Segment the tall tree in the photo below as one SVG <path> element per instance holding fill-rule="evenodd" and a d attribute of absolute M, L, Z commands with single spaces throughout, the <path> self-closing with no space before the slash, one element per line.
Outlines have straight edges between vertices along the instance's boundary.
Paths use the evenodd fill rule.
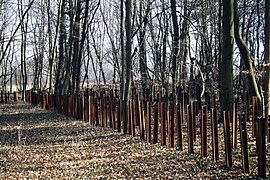
<path fill-rule="evenodd" d="M 222 20 L 223 24 L 222 29 L 223 37 L 223 41 L 221 69 L 221 80 L 220 84 L 221 88 L 221 110 L 223 111 L 230 110 L 232 106 L 233 100 L 233 57 L 234 51 L 233 47 L 234 41 L 234 23 L 233 14 L 234 16 L 233 9 L 234 4 L 233 0 L 223 0 L 223 18 Z"/>
<path fill-rule="evenodd" d="M 65 10 L 66 0 L 61 0 L 59 4 L 59 9 L 58 13 L 59 13 L 58 19 L 59 27 L 59 40 L 58 44 L 59 48 L 58 62 L 56 74 L 55 87 L 55 93 L 58 94 L 62 93 L 61 73 L 61 72 L 63 65 L 65 57 L 65 48 L 64 50 L 66 37 L 65 32 Z"/>
<path fill-rule="evenodd" d="M 265 0 L 265 44 L 264 49 L 265 47 L 264 55 L 266 67 L 265 68 L 264 88 L 264 92 L 265 114 L 266 119 L 270 113 L 270 63 L 270 54 L 269 56 L 270 50 L 270 43 L 269 39 L 270 35 L 270 24 L 269 26 L 270 20 L 270 12 L 269 10 L 270 6 L 270 2 L 269 0 Z"/>
<path fill-rule="evenodd" d="M 81 4 L 81 0 L 77 0 L 76 3 L 76 7 L 75 20 L 73 30 L 73 39 L 74 37 L 73 52 L 72 63 L 73 67 L 72 80 L 72 92 L 76 94 L 79 94 L 79 82 L 76 80 L 80 80 L 80 78 L 78 78 L 80 75 L 80 61 L 79 57 L 80 47 L 80 28 Z M 78 89 L 76 88 L 77 86 L 78 88 Z"/>
<path fill-rule="evenodd" d="M 128 114 L 129 114 L 128 107 L 129 95 L 130 91 L 131 79 L 131 72 L 132 58 L 131 54 L 132 48 L 132 44 L 131 37 L 132 39 L 131 18 L 131 0 L 126 0 L 126 55 L 125 59 L 126 69 L 125 73 L 126 75 L 124 89 L 123 109 L 123 126 L 124 134 L 127 134 L 127 130 Z"/>
<path fill-rule="evenodd" d="M 175 80 L 176 76 L 176 72 L 177 68 L 176 65 L 176 61 L 178 56 L 179 48 L 179 30 L 177 17 L 176 8 L 176 2 L 175 0 L 171 0 L 171 7 L 172 17 L 173 31 L 172 44 L 172 48 L 173 48 L 171 57 L 172 59 L 172 87 L 173 93 L 175 90 L 175 85 L 176 81 Z"/>
<path fill-rule="evenodd" d="M 257 96 L 258 100 L 261 101 L 261 97 L 258 86 L 256 82 L 254 71 L 252 64 L 251 55 L 250 55 L 248 47 L 244 41 L 240 33 L 240 29 L 238 9 L 238 1 L 236 0 L 234 0 L 234 30 L 235 40 L 240 52 L 241 56 L 243 60 L 244 70 L 248 72 L 247 74 L 248 84 L 249 91 L 251 96 Z"/>
<path fill-rule="evenodd" d="M 25 98 L 25 94 L 27 86 L 27 78 L 26 55 L 26 42 L 28 30 L 28 20 L 29 16 L 27 13 L 25 18 L 24 20 L 23 13 L 23 1 L 21 0 L 18 4 L 19 15 L 21 26 L 20 25 L 21 29 L 21 75 L 22 93 L 22 99 L 24 102 Z"/>
<path fill-rule="evenodd" d="M 125 67 L 126 69 L 125 62 L 125 54 L 124 37 L 124 0 L 121 0 L 120 9 L 121 13 L 120 18 L 120 38 L 121 54 L 121 71 L 120 84 L 120 88 L 121 98 L 124 99 L 124 92 L 125 76 Z"/>

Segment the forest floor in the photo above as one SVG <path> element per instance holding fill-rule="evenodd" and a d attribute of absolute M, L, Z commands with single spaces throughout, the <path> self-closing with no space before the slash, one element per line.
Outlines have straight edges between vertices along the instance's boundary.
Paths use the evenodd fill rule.
<path fill-rule="evenodd" d="M 77 120 L 22 103 L 16 104 L 0 104 L 0 179 L 257 179 L 257 158 L 255 154 L 254 139 L 249 141 L 250 168 L 250 174 L 242 174 L 241 149 L 240 147 L 233 151 L 233 157 L 234 163 L 232 168 L 226 168 L 225 164 L 222 129 L 220 132 L 220 158 L 216 163 L 212 160 L 210 146 L 208 150 L 209 154 L 207 158 L 201 158 L 198 138 L 195 144 L 195 154 L 187 154 L 187 140 L 184 139 L 185 150 L 181 151 L 176 148 L 163 147 L 159 144 L 153 144 L 142 141 L 137 137 L 133 137 L 119 133 L 107 128 L 100 128 L 89 125 L 89 123 Z M 267 176 L 269 177 L 270 166 L 269 165 L 269 145 L 267 145 Z"/>

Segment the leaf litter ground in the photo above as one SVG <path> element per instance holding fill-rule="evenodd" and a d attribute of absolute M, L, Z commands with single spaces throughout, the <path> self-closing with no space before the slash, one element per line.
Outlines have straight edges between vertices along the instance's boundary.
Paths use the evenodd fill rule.
<path fill-rule="evenodd" d="M 0 104 L 0 179 L 247 179 L 257 179 L 257 159 L 255 153 L 254 140 L 249 143 L 251 171 L 249 175 L 242 174 L 241 161 L 241 153 L 240 148 L 233 151 L 234 163 L 233 167 L 229 169 L 225 167 L 224 151 L 222 129 L 219 130 L 220 147 L 220 160 L 214 162 L 211 157 L 211 148 L 209 144 L 209 154 L 207 158 L 201 158 L 200 153 L 200 139 L 195 142 L 195 154 L 187 154 L 187 141 L 185 137 L 184 142 L 185 146 L 183 151 L 173 148 L 163 147 L 158 144 L 151 144 L 141 140 L 137 137 L 125 136 L 110 129 L 91 126 L 89 123 L 77 120 L 22 103 L 17 104 Z M 267 147 L 267 172 L 269 172 L 269 145 Z"/>

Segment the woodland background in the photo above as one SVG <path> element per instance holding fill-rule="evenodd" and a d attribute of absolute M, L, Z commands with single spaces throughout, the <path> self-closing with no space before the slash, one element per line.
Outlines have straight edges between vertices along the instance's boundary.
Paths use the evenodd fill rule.
<path fill-rule="evenodd" d="M 123 101 L 128 102 L 130 87 L 150 87 L 154 85 L 161 86 L 174 92 L 180 88 L 184 90 L 191 89 L 197 84 L 203 87 L 203 91 L 214 91 L 220 93 L 221 106 L 222 110 L 230 109 L 236 92 L 240 92 L 244 89 L 249 91 L 251 95 L 256 95 L 261 102 L 263 95 L 267 114 L 268 110 L 269 94 L 269 0 L 258 0 L 254 1 L 248 0 L 229 1 L 215 0 L 204 1 L 196 0 L 125 0 L 118 1 L 98 0 L 61 0 L 57 1 L 37 0 L 0 0 L 0 45 L 1 85 L 3 90 L 11 91 L 18 90 L 22 92 L 22 98 L 24 99 L 26 89 L 31 89 L 37 91 L 47 91 L 51 94 L 79 94 L 81 90 L 88 87 L 92 84 L 116 84 L 120 86 Z"/>

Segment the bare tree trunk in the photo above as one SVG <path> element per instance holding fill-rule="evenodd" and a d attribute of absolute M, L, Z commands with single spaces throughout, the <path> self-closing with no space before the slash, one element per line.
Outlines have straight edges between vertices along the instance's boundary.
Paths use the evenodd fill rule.
<path fill-rule="evenodd" d="M 233 55 L 234 51 L 233 47 L 234 41 L 234 33 L 233 12 L 233 0 L 223 0 L 223 30 L 222 28 L 223 36 L 223 49 L 222 53 L 221 72 L 221 110 L 223 111 L 227 111 L 231 109 L 233 101 Z"/>
<path fill-rule="evenodd" d="M 173 49 L 171 57 L 172 59 L 172 92 L 175 92 L 175 85 L 176 81 L 175 80 L 176 76 L 176 72 L 177 68 L 176 65 L 176 61 L 178 56 L 179 48 L 179 30 L 177 17 L 176 10 L 176 2 L 175 0 L 171 0 L 171 10 L 172 14 L 173 30 L 172 47 Z"/>
<path fill-rule="evenodd" d="M 125 76 L 125 67 L 126 69 L 125 62 L 125 57 L 124 53 L 125 55 L 124 38 L 124 0 L 121 0 L 121 4 L 120 9 L 121 13 L 120 28 L 120 36 L 121 52 L 121 71 L 120 86 L 120 90 L 121 98 L 124 99 L 124 92 Z"/>
<path fill-rule="evenodd" d="M 265 112 L 265 118 L 267 118 L 270 113 L 270 64 L 269 66 L 270 60 L 270 55 L 269 57 L 270 49 L 270 40 L 269 42 L 270 34 L 270 24 L 269 26 L 270 20 L 270 12 L 269 10 L 270 6 L 270 2 L 269 0 L 265 0 L 265 50 L 264 55 L 266 67 L 265 68 L 264 86 L 264 94 Z"/>
<path fill-rule="evenodd" d="M 139 31 L 139 57 L 140 71 L 142 84 L 142 88 L 145 89 L 147 86 L 147 62 L 146 55 L 145 32 L 145 28 L 146 24 L 144 23 L 143 10 L 144 9 L 143 2 L 144 1 L 140 0 L 139 15 L 139 20 L 141 27 Z M 143 98 L 145 98 L 145 93 L 143 93 Z"/>
<path fill-rule="evenodd" d="M 131 51 L 132 47 L 131 36 L 132 29 L 131 31 L 131 0 L 126 0 L 126 56 L 125 60 L 126 64 L 126 76 L 124 88 L 124 92 L 123 111 L 123 124 L 124 134 L 127 134 L 127 130 L 128 114 L 129 114 L 128 107 L 131 80 L 131 66 L 132 62 Z"/>
<path fill-rule="evenodd" d="M 167 66 L 166 68 L 167 60 L 167 45 L 168 31 L 169 23 L 168 25 L 168 20 L 167 16 L 165 12 L 165 8 L 164 3 L 162 8 L 164 13 L 163 21 L 165 25 L 164 26 L 163 36 L 162 45 L 163 46 L 162 49 L 162 57 L 161 74 L 161 78 L 162 84 L 165 88 L 167 86 L 168 80 L 166 76 L 167 74 Z"/>
<path fill-rule="evenodd" d="M 65 0 L 61 0 L 59 6 L 59 15 L 60 13 L 59 22 L 59 49 L 58 62 L 56 76 L 55 84 L 55 88 L 54 90 L 55 94 L 61 94 L 62 92 L 61 72 L 64 63 L 65 55 L 64 49 L 66 36 L 65 33 Z"/>
<path fill-rule="evenodd" d="M 77 0 L 76 3 L 76 12 L 74 26 L 74 32 L 73 36 L 74 40 L 73 51 L 72 63 L 73 67 L 72 80 L 72 92 L 76 94 L 79 94 L 79 89 L 75 88 L 80 86 L 79 82 L 76 81 L 81 79 L 77 77 L 80 76 L 80 62 L 79 58 L 80 46 L 80 24 L 81 6 L 81 0 Z"/>
<path fill-rule="evenodd" d="M 26 46 L 27 28 L 28 18 L 28 14 L 26 15 L 26 19 L 24 23 L 23 12 L 23 4 L 22 0 L 18 3 L 18 7 L 20 14 L 21 32 L 22 30 L 21 37 L 21 67 L 22 89 L 22 101 L 26 100 L 25 99 L 25 96 L 27 81 L 26 61 Z"/>
<path fill-rule="evenodd" d="M 62 6 L 63 1 L 60 1 L 58 9 L 58 15 L 57 19 L 56 30 L 55 29 L 56 34 L 53 41 L 51 28 L 52 28 L 51 16 L 50 9 L 51 11 L 51 6 L 50 1 L 48 1 L 47 8 L 48 23 L 48 27 L 49 51 L 49 94 L 53 93 L 53 78 L 54 71 L 53 66 L 54 68 L 54 62 L 55 54 L 57 43 L 60 21 L 61 12 Z"/>
<path fill-rule="evenodd" d="M 251 96 L 257 96 L 258 100 L 261 101 L 261 97 L 256 81 L 253 68 L 251 59 L 248 48 L 245 42 L 244 42 L 240 33 L 239 19 L 238 10 L 238 1 L 236 0 L 234 2 L 234 31 L 236 43 L 238 47 L 242 58 L 243 58 L 244 70 L 249 72 L 248 73 L 247 76 L 249 85 L 249 89 Z"/>

